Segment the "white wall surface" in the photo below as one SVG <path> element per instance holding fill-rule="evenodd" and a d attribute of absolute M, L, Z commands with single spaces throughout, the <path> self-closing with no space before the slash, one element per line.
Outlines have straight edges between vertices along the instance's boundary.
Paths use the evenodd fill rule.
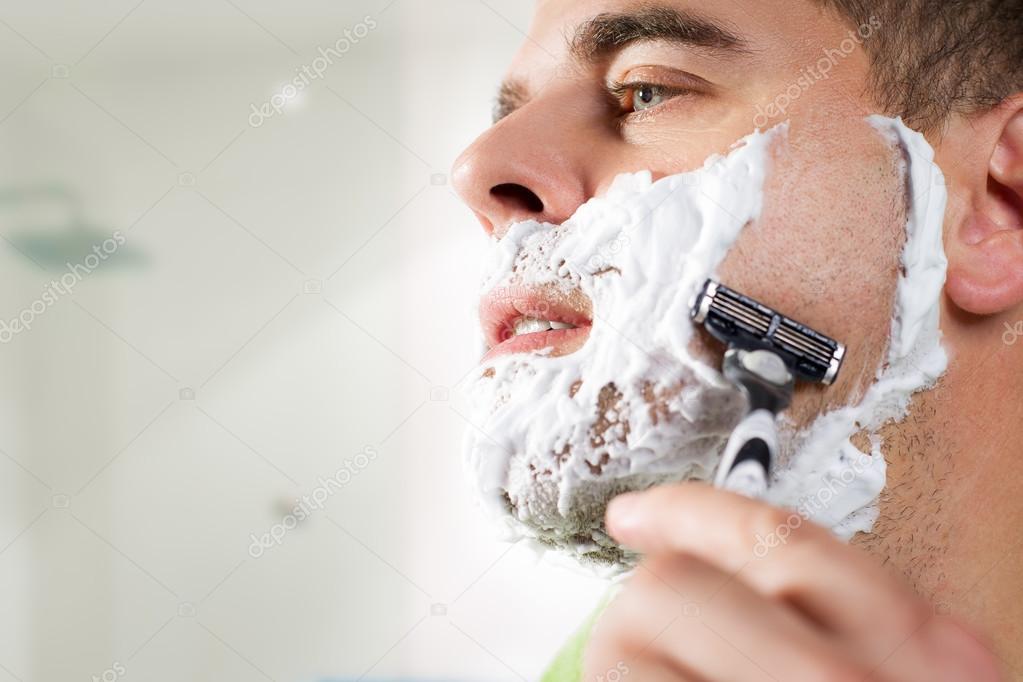
<path fill-rule="evenodd" d="M 601 582 L 536 562 L 525 548 L 500 544 L 475 508 L 461 469 L 457 388 L 477 357 L 473 315 L 483 235 L 446 180 L 452 159 L 487 125 L 492 94 L 527 25 L 531 4 L 520 0 L 141 0 L 7 0 L 0 3 L 0 321 L 24 316 L 32 326 L 0 337 L 0 682 L 134 679 L 175 681 L 368 679 L 532 680 L 604 590 Z M 268 101 L 303 66 L 361 23 L 375 26 L 279 115 L 251 126 L 251 105 Z M 310 495 L 367 447 L 377 454 L 314 512 L 257 558 L 251 540 L 282 521 L 297 496 Z M 125 243 L 68 291 L 44 300 L 48 287 L 116 231 Z"/>

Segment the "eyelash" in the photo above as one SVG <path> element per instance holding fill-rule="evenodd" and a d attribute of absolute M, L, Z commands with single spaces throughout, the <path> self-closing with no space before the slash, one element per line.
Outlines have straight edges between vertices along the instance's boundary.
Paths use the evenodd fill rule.
<path fill-rule="evenodd" d="M 664 104 L 675 98 L 694 94 L 694 90 L 663 85 L 655 83 L 639 81 L 626 83 L 616 81 L 607 85 L 607 91 L 620 107 L 627 108 L 622 114 L 626 117 L 632 117 L 645 114 L 658 108 L 663 105 L 658 105 L 642 111 L 629 110 L 635 91 L 645 88 L 657 88 L 665 98 Z"/>

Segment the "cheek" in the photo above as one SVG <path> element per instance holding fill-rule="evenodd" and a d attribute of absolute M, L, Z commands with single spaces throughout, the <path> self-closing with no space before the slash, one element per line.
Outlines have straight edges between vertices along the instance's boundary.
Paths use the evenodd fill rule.
<path fill-rule="evenodd" d="M 856 122 L 841 133 L 792 129 L 789 140 L 776 148 L 774 167 L 765 190 L 765 203 L 760 221 L 746 230 L 720 270 L 723 281 L 847 345 L 847 357 L 839 380 L 833 388 L 801 386 L 794 408 L 798 413 L 801 402 L 814 410 L 847 403 L 858 398 L 872 381 L 887 349 L 902 246 L 905 240 L 906 194 L 901 152 L 890 147 L 869 124 Z"/>

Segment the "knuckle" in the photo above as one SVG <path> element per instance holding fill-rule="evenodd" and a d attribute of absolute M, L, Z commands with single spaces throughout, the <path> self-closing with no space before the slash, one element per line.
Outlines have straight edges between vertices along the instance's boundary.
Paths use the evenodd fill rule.
<path fill-rule="evenodd" d="M 767 557 L 757 565 L 757 569 L 765 576 L 765 583 L 770 584 L 776 583 L 786 585 L 795 577 L 803 574 L 803 570 L 796 570 L 821 565 L 822 554 L 827 551 L 829 545 L 817 541 L 812 535 L 812 531 L 799 530 L 794 532 L 788 537 L 783 549 Z"/>
<path fill-rule="evenodd" d="M 747 573 L 752 585 L 762 594 L 770 599 L 785 601 L 792 599 L 799 593 L 800 587 L 796 581 L 789 561 L 767 560 L 750 566 Z M 790 554 L 789 558 L 794 559 Z"/>
<path fill-rule="evenodd" d="M 753 539 L 776 536 L 785 528 L 796 525 L 790 516 L 798 516 L 791 512 L 771 506 L 763 505 L 758 505 L 747 513 L 742 529 L 749 539 Z"/>
<path fill-rule="evenodd" d="M 795 511 L 763 506 L 749 512 L 742 529 L 745 534 L 744 539 L 752 545 L 755 558 L 762 559 L 779 548 L 784 548 L 785 554 L 799 554 L 798 550 L 819 551 L 822 546 L 833 539 L 827 531 Z"/>

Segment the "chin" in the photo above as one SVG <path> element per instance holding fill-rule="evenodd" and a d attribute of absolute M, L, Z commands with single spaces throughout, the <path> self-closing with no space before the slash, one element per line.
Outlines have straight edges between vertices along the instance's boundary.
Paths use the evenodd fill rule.
<path fill-rule="evenodd" d="M 466 454 L 476 486 L 483 494 L 488 509 L 505 520 L 514 537 L 527 538 L 594 567 L 624 570 L 634 566 L 637 557 L 617 544 L 604 530 L 604 514 L 609 501 L 619 494 L 682 481 L 711 479 L 730 431 L 745 408 L 744 398 L 707 366 L 699 373 L 679 363 L 650 357 L 644 381 L 623 380 L 591 384 L 574 356 L 551 357 L 521 355 L 500 358 L 474 387 L 473 403 L 477 406 L 480 430 L 467 439 Z"/>

